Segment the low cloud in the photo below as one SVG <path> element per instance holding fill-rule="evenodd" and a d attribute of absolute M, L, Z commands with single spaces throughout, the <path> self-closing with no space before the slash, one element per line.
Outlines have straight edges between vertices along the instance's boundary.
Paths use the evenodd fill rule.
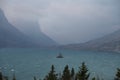
<path fill-rule="evenodd" d="M 15 21 L 19 21 L 23 19 L 32 20 L 39 20 L 40 26 L 43 32 L 44 32 L 52 38 L 58 42 L 62 44 L 74 43 L 78 43 L 87 41 L 95 38 L 100 37 L 107 34 L 119 29 L 120 25 L 120 16 L 119 5 L 120 1 L 118 0 L 76 0 L 62 0 L 58 1 L 54 0 L 33 0 L 35 1 L 29 0 L 8 0 L 7 3 L 8 4 L 4 7 L 3 7 L 7 15 L 9 20 L 13 23 L 15 23 Z"/>

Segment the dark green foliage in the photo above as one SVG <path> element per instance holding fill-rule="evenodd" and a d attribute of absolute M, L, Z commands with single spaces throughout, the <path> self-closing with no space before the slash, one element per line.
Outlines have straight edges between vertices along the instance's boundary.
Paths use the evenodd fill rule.
<path fill-rule="evenodd" d="M 13 74 L 13 79 L 11 80 L 16 80 L 15 74 Z"/>
<path fill-rule="evenodd" d="M 1 71 L 0 74 L 0 80 L 3 80 L 3 76 Z"/>
<path fill-rule="evenodd" d="M 4 76 L 4 80 L 8 80 L 8 76 Z"/>
<path fill-rule="evenodd" d="M 71 73 L 71 79 L 74 80 L 75 73 L 74 68 L 72 68 Z"/>
<path fill-rule="evenodd" d="M 75 80 L 77 80 L 77 75 L 75 75 Z"/>
<path fill-rule="evenodd" d="M 93 79 L 92 77 L 92 80 L 96 80 L 95 76 Z"/>
<path fill-rule="evenodd" d="M 57 74 L 56 74 L 54 69 L 54 65 L 52 65 L 51 68 L 51 70 L 45 78 L 44 80 L 57 80 Z"/>
<path fill-rule="evenodd" d="M 114 80 L 120 80 L 120 68 L 117 68 L 117 71 L 116 76 Z"/>
<path fill-rule="evenodd" d="M 3 76 L 1 71 L 0 73 L 0 80 L 8 80 L 8 77 L 7 76 Z"/>
<path fill-rule="evenodd" d="M 34 75 L 34 80 L 37 80 L 35 76 Z"/>
<path fill-rule="evenodd" d="M 92 80 L 103 80 L 105 79 L 101 78 L 97 75 L 97 77 L 93 77 Z"/>
<path fill-rule="evenodd" d="M 88 70 L 84 62 L 83 62 L 81 67 L 78 68 L 80 69 L 79 72 L 77 74 L 77 80 L 88 80 L 90 73 L 89 75 Z"/>
<path fill-rule="evenodd" d="M 71 73 L 71 77 L 74 77 L 75 73 L 74 68 L 72 68 Z"/>
<path fill-rule="evenodd" d="M 47 76 L 43 79 L 37 79 L 34 75 L 33 79 L 36 80 L 88 80 L 88 79 L 91 80 L 104 80 L 98 76 L 94 77 L 90 79 L 89 79 L 90 73 L 88 73 L 88 69 L 84 62 L 83 62 L 81 66 L 80 65 L 79 70 L 76 74 L 73 67 L 70 72 L 69 67 L 67 64 L 65 67 L 62 74 L 61 73 L 57 74 L 55 73 L 55 69 L 53 64 L 51 67 L 51 69 Z M 120 68 L 118 68 L 117 71 L 116 75 L 114 79 L 115 80 L 120 80 Z M 9 79 L 8 76 L 4 76 L 1 71 L 0 73 L 0 80 L 8 80 Z M 11 80 L 16 80 L 16 77 L 14 72 L 13 74 L 13 79 Z"/>
<path fill-rule="evenodd" d="M 71 80 L 71 76 L 70 71 L 68 65 L 66 65 L 63 72 L 62 79 L 63 80 Z"/>

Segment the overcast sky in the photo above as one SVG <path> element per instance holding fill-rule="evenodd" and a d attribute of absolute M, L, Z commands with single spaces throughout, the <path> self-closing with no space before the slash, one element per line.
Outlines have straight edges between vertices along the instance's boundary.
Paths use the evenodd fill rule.
<path fill-rule="evenodd" d="M 6 15 L 10 22 L 14 24 L 16 21 L 27 20 L 33 21 L 38 21 L 40 25 L 40 27 L 42 31 L 53 39 L 62 44 L 77 43 L 85 42 L 92 39 L 103 36 L 116 30 L 119 29 L 120 25 L 120 0 L 1 0 L 0 3 L 0 7 L 5 11 Z"/>

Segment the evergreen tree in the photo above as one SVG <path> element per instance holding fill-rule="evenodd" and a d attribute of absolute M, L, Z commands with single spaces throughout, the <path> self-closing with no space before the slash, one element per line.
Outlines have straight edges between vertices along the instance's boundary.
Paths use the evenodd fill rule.
<path fill-rule="evenodd" d="M 13 79 L 11 80 L 16 80 L 15 74 L 13 74 Z"/>
<path fill-rule="evenodd" d="M 74 80 L 74 77 L 75 73 L 74 68 L 72 68 L 71 73 L 71 79 Z"/>
<path fill-rule="evenodd" d="M 77 75 L 76 73 L 75 78 L 74 80 L 77 80 Z"/>
<path fill-rule="evenodd" d="M 8 76 L 4 76 L 4 80 L 8 80 Z"/>
<path fill-rule="evenodd" d="M 94 78 L 93 76 L 92 80 L 96 80 L 95 76 Z"/>
<path fill-rule="evenodd" d="M 34 80 L 38 80 L 37 79 L 34 75 Z"/>
<path fill-rule="evenodd" d="M 63 80 L 71 80 L 71 76 L 70 71 L 68 65 L 66 65 L 63 72 L 62 79 Z"/>
<path fill-rule="evenodd" d="M 120 68 L 117 69 L 116 78 L 113 80 L 120 80 Z"/>
<path fill-rule="evenodd" d="M 84 62 L 83 62 L 81 67 L 78 68 L 80 69 L 79 72 L 77 74 L 77 80 L 88 80 L 90 73 L 89 75 L 88 70 Z"/>
<path fill-rule="evenodd" d="M 56 74 L 54 69 L 54 65 L 52 65 L 51 68 L 51 70 L 48 74 L 44 80 L 57 80 L 57 74 Z"/>
<path fill-rule="evenodd" d="M 3 76 L 1 71 L 0 74 L 0 80 L 3 80 Z"/>

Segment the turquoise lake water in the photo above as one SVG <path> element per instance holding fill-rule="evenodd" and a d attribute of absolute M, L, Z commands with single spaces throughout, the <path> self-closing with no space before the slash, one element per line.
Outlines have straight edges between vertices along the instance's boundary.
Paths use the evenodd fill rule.
<path fill-rule="evenodd" d="M 0 69 L 3 73 L 5 75 L 9 76 L 9 78 L 11 78 L 13 73 L 13 68 L 17 78 L 17 80 L 33 80 L 33 76 L 35 76 L 38 78 L 44 78 L 45 76 L 50 70 L 51 65 L 54 64 L 56 72 L 59 73 L 61 73 L 63 70 L 65 66 L 65 65 L 69 65 L 70 69 L 73 67 L 73 68 L 75 68 L 76 73 L 77 71 L 81 65 L 82 62 L 85 62 L 89 70 L 91 77 L 94 76 L 99 76 L 105 80 L 113 80 L 115 76 L 116 70 L 116 68 L 120 68 L 120 53 L 104 52 L 100 52 L 84 51 L 66 50 L 57 50 L 39 49 L 32 49 L 34 48 L 26 49 L 19 49 L 15 48 L 17 49 L 0 49 Z M 56 58 L 56 57 L 60 51 L 63 54 L 64 58 L 60 59 Z"/>

